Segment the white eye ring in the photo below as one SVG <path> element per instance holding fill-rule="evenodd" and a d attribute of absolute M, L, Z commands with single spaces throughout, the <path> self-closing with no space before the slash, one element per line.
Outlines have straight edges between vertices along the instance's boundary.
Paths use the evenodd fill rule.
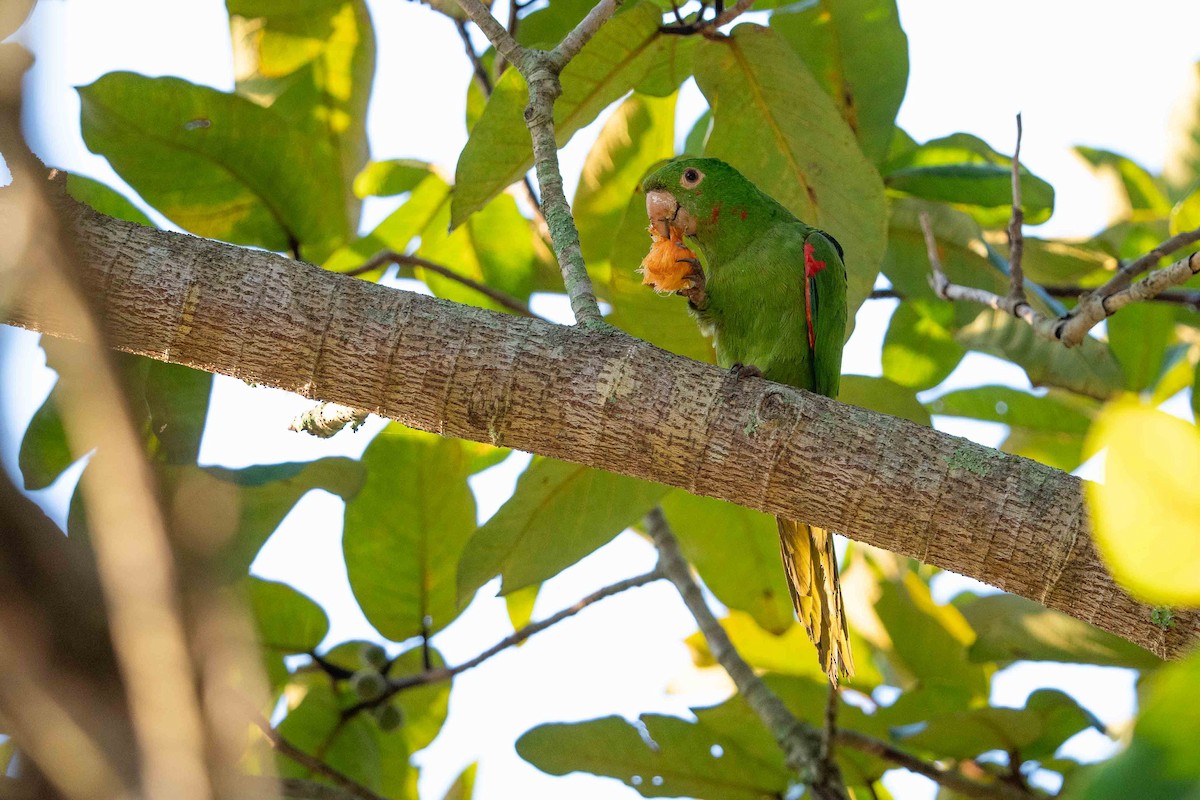
<path fill-rule="evenodd" d="M 705 178 L 704 173 L 694 167 L 685 169 L 682 174 L 680 180 L 680 184 L 685 188 L 694 188 Z"/>

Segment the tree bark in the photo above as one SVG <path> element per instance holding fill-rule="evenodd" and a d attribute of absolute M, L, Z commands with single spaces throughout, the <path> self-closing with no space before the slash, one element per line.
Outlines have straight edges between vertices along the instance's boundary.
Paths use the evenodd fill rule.
<path fill-rule="evenodd" d="M 360 281 L 267 253 L 122 222 L 81 207 L 71 210 L 89 290 L 96 296 L 112 344 L 120 349 L 363 409 L 435 433 L 507 446 L 659 482 L 808 522 L 994 585 L 1085 620 L 1168 658 L 1179 656 L 1200 636 L 1200 611 L 1181 610 L 1165 631 L 1151 622 L 1151 609 L 1117 587 L 1099 560 L 1092 540 L 1079 479 L 1028 459 L 1005 454 L 925 427 L 760 379 L 736 379 L 716 367 L 676 356 L 614 329 L 590 331 L 487 311 Z M 39 295 L 34 287 L 7 321 L 53 335 L 69 331 L 54 296 Z"/>

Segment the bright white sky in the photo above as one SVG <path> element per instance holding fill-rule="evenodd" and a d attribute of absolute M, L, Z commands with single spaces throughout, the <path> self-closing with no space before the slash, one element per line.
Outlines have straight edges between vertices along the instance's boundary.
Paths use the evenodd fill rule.
<path fill-rule="evenodd" d="M 1087 235 L 1104 226 L 1109 205 L 1101 186 L 1068 150 L 1075 143 L 1121 151 L 1156 171 L 1164 162 L 1171 105 L 1184 94 L 1200 52 L 1200 4 L 1183 0 L 1144 0 L 1135 7 L 1116 0 L 899 0 L 901 19 L 910 40 L 911 76 L 899 123 L 920 141 L 962 130 L 980 135 L 1001 151 L 1011 151 L 1016 112 L 1024 114 L 1023 162 L 1056 187 L 1058 202 L 1053 220 L 1036 230 L 1041 235 Z M 518 786 L 526 797 L 615 798 L 637 795 L 614 782 L 576 775 L 552 780 L 516 757 L 511 742 L 537 722 L 657 711 L 687 716 L 686 706 L 721 700 L 725 685 L 681 686 L 690 663 L 681 641 L 695 626 L 667 585 L 655 585 L 611 599 L 456 680 L 449 722 L 435 744 L 421 754 L 423 797 L 439 797 L 462 766 L 481 758 L 477 790 L 480 799 L 510 797 Z M 88 153 L 79 136 L 76 87 L 117 69 L 176 76 L 228 90 L 233 85 L 224 3 L 214 0 L 61 0 L 41 3 L 21 39 L 38 57 L 27 84 L 37 98 L 26 125 L 36 149 L 47 162 L 123 187 L 104 160 Z M 437 162 L 450 174 L 465 139 L 462 98 L 469 72 L 453 25 L 415 2 L 369 0 L 379 39 L 379 72 L 368 124 L 373 158 L 416 157 Z M 308 403 L 291 395 L 219 378 L 201 459 L 230 466 L 360 453 L 377 426 L 324 443 L 286 431 L 287 422 Z M 287 580 L 322 603 L 334 616 L 332 642 L 372 634 L 350 597 L 340 553 L 341 501 L 317 491 L 303 500 L 268 544 L 255 567 L 262 576 Z M 1120 724 L 1134 711 L 1131 675 L 1123 671 L 1060 665 L 1014 665 L 995 679 L 994 701 L 1019 707 L 1033 688 L 1052 686 L 1067 690 L 1107 723 Z M 543 617 L 606 584 L 652 567 L 653 550 L 631 533 L 544 586 L 535 615 Z M 10 371 L 0 388 L 0 423 L 20 432 L 52 383 L 30 333 L 0 327 L 0 345 Z M 451 664 L 466 659 L 506 634 L 509 624 L 501 601 L 481 599 L 436 642 Z M 878 375 L 880 342 L 892 304 L 868 303 L 846 355 L 846 371 Z M 1023 372 L 1004 363 L 972 355 L 949 380 L 956 387 L 1001 381 L 1028 388 Z M 476 482 L 482 520 L 507 496 L 524 457 L 516 457 Z M 562 155 L 570 192 L 596 126 L 579 134 Z M 1003 439 L 1004 426 L 942 422 L 938 426 L 994 446 Z M 930 783 L 896 773 L 887 783 L 898 798 L 932 798 Z M 1096 757 L 1111 748 L 1099 734 L 1084 733 L 1066 745 L 1069 754 Z M 76 471 L 38 499 L 60 517 Z M 948 576 L 936 582 L 942 599 L 970 583 Z M 16 469 L 16 437 L 9 435 L 0 456 L 11 471 Z M 368 223 L 391 210 L 385 201 L 371 202 Z M 546 301 L 537 310 L 562 319 L 563 304 Z"/>

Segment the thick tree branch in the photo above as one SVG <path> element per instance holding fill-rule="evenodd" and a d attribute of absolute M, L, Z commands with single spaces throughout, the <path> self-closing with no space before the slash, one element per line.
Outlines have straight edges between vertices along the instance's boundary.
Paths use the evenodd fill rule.
<path fill-rule="evenodd" d="M 835 764 L 825 762 L 821 731 L 815 727 L 796 718 L 777 695 L 772 692 L 737 651 L 728 635 L 708 606 L 700 587 L 695 580 L 661 509 L 655 508 L 645 518 L 646 529 L 659 553 L 659 562 L 664 575 L 675 586 L 688 610 L 696 620 L 714 658 L 727 672 L 742 696 L 774 737 L 787 758 L 788 766 L 814 785 L 810 787 L 818 800 L 845 798 L 846 792 Z"/>
<path fill-rule="evenodd" d="M 275 255 L 130 224 L 78 207 L 73 216 L 87 270 L 83 278 L 102 309 L 111 343 L 121 349 L 360 408 L 442 435 L 487 441 L 664 483 L 779 515 L 790 516 L 1006 589 L 1102 627 L 1165 657 L 1178 656 L 1200 637 L 1200 612 L 1180 609 L 1166 631 L 1151 622 L 1151 610 L 1117 587 L 1096 556 L 1078 478 L 1021 457 L 1012 456 L 908 422 L 758 379 L 731 381 L 726 371 L 672 355 L 611 328 L 592 332 L 474 308 L 340 276 Z M 53 293 L 27 297 L 9 321 L 58 336 L 74 330 Z"/>

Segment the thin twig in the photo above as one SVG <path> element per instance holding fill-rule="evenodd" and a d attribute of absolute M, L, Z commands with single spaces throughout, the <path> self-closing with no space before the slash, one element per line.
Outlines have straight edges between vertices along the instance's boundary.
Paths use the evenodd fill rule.
<path fill-rule="evenodd" d="M 327 779 L 359 800 L 386 800 L 357 781 L 327 764 L 322 760 L 309 754 L 286 739 L 263 718 L 259 716 L 254 719 L 255 725 L 259 728 L 273 749 L 289 758 L 312 773 Z"/>
<path fill-rule="evenodd" d="M 929 779 L 944 787 L 964 796 L 984 800 L 1029 800 L 1036 795 L 1022 791 L 1008 784 L 997 782 L 985 784 L 967 777 L 958 771 L 924 761 L 886 742 L 855 731 L 843 728 L 837 731 L 836 741 L 840 745 L 883 759 Z"/>
<path fill-rule="evenodd" d="M 617 0 L 603 0 L 550 52 L 523 48 L 478 0 L 458 0 L 462 8 L 480 27 L 496 47 L 520 72 L 528 84 L 530 101 L 525 111 L 525 119 L 531 135 L 534 162 L 542 200 L 541 205 L 576 323 L 585 327 L 603 327 L 604 323 L 592 284 L 582 257 L 578 231 L 563 189 L 553 115 L 554 101 L 563 93 L 559 74 L 567 63 L 615 11 Z"/>
<path fill-rule="evenodd" d="M 1001 310 L 1030 324 L 1038 334 L 1046 338 L 1057 338 L 1054 333 L 1055 328 L 1060 324 L 1058 320 L 1050 318 L 1039 312 L 1023 300 L 1016 301 L 1010 296 L 1001 296 L 979 288 L 962 286 L 951 283 L 943 271 L 935 237 L 927 213 L 921 212 L 920 223 L 923 231 L 931 269 L 930 284 L 936 294 L 944 300 L 963 300 L 982 304 L 997 310 Z"/>
<path fill-rule="evenodd" d="M 831 684 L 828 688 L 828 694 L 825 711 L 824 724 L 822 732 L 819 760 L 822 769 L 822 773 L 827 774 L 833 764 L 834 746 L 837 729 L 837 719 L 840 700 L 840 691 L 838 686 Z M 820 781 L 821 775 L 817 775 Z"/>
<path fill-rule="evenodd" d="M 1008 297 L 1016 307 L 1027 302 L 1024 287 L 1024 279 L 1022 263 L 1024 244 L 1022 227 L 1024 219 L 1020 183 L 1020 164 L 1019 159 L 1022 136 L 1022 118 L 1020 112 L 1016 116 L 1017 135 L 1012 164 L 1012 213 L 1008 231 L 1010 250 L 1009 260 L 1010 286 Z"/>
<path fill-rule="evenodd" d="M 483 94 L 488 98 L 492 93 L 493 87 L 491 78 L 479 55 L 474 48 L 465 21 L 456 18 L 454 22 L 464 46 L 465 51 L 472 65 L 475 77 Z"/>
<path fill-rule="evenodd" d="M 537 317 L 526 304 L 512 296 L 460 274 L 451 268 L 416 256 L 403 254 L 388 250 L 379 253 L 360 266 L 342 273 L 351 276 L 356 276 L 372 272 L 390 263 L 421 268 L 455 281 L 488 297 L 509 310 L 522 316 Z"/>
<path fill-rule="evenodd" d="M 528 51 L 516 41 L 504 26 L 500 24 L 480 0 L 458 0 L 459 5 L 472 21 L 477 25 L 496 48 L 497 52 L 510 62 L 521 69 Z"/>
<path fill-rule="evenodd" d="M 600 0 L 590 12 L 563 39 L 550 53 L 551 58 L 560 71 L 586 44 L 600 28 L 615 12 L 621 0 Z"/>
<path fill-rule="evenodd" d="M 1200 240 L 1200 227 L 1193 230 L 1182 232 L 1166 240 L 1139 258 L 1121 267 L 1113 278 L 1094 292 L 1099 295 L 1108 296 L 1129 287 L 1133 279 L 1155 265 L 1163 258 Z"/>
<path fill-rule="evenodd" d="M 728 24 L 750 9 L 753 4 L 754 0 L 739 0 L 735 5 L 727 9 L 722 10 L 717 6 L 714 17 L 707 20 L 703 19 L 706 6 L 703 4 L 696 20 L 690 23 L 682 23 L 660 27 L 660 33 L 675 35 L 690 35 L 697 34 L 712 36 L 721 27 Z"/>
<path fill-rule="evenodd" d="M 478 666 L 501 652 L 522 642 L 536 634 L 563 621 L 602 600 L 630 589 L 637 588 L 666 577 L 661 568 L 656 566 L 653 570 L 638 576 L 626 579 L 602 588 L 583 598 L 573 605 L 561 610 L 541 621 L 530 623 L 471 659 L 456 666 L 428 669 L 420 673 L 389 680 L 389 686 L 386 692 L 378 698 L 358 703 L 342 712 L 343 718 L 347 718 L 366 709 L 385 703 L 394 695 L 406 689 L 449 680 L 459 674 Z"/>
<path fill-rule="evenodd" d="M 1194 311 L 1200 312 L 1200 290 L 1185 290 L 1167 289 L 1146 300 L 1150 302 L 1156 302 L 1182 306 Z M 1065 285 L 1049 285 L 1041 287 L 1048 295 L 1059 298 L 1078 298 L 1093 292 L 1094 288 Z"/>
<path fill-rule="evenodd" d="M 510 35 L 515 39 L 517 34 L 517 28 L 519 23 L 519 19 L 518 13 L 524 6 L 516 0 L 510 0 L 506 29 Z M 495 61 L 495 73 L 497 80 L 502 75 L 507 63 L 503 54 L 497 53 Z"/>
<path fill-rule="evenodd" d="M 694 579 L 661 509 L 656 508 L 645 517 L 646 528 L 659 554 L 660 569 L 675 586 L 706 639 L 710 652 L 727 672 L 740 693 L 774 737 L 787 758 L 789 767 L 799 773 L 815 777 L 821 775 L 821 734 L 816 728 L 796 718 L 778 696 L 774 694 L 739 654 L 705 600 L 701 589 Z M 846 798 L 836 766 L 832 764 L 823 786 L 813 785 L 814 796 L 821 798 Z"/>

